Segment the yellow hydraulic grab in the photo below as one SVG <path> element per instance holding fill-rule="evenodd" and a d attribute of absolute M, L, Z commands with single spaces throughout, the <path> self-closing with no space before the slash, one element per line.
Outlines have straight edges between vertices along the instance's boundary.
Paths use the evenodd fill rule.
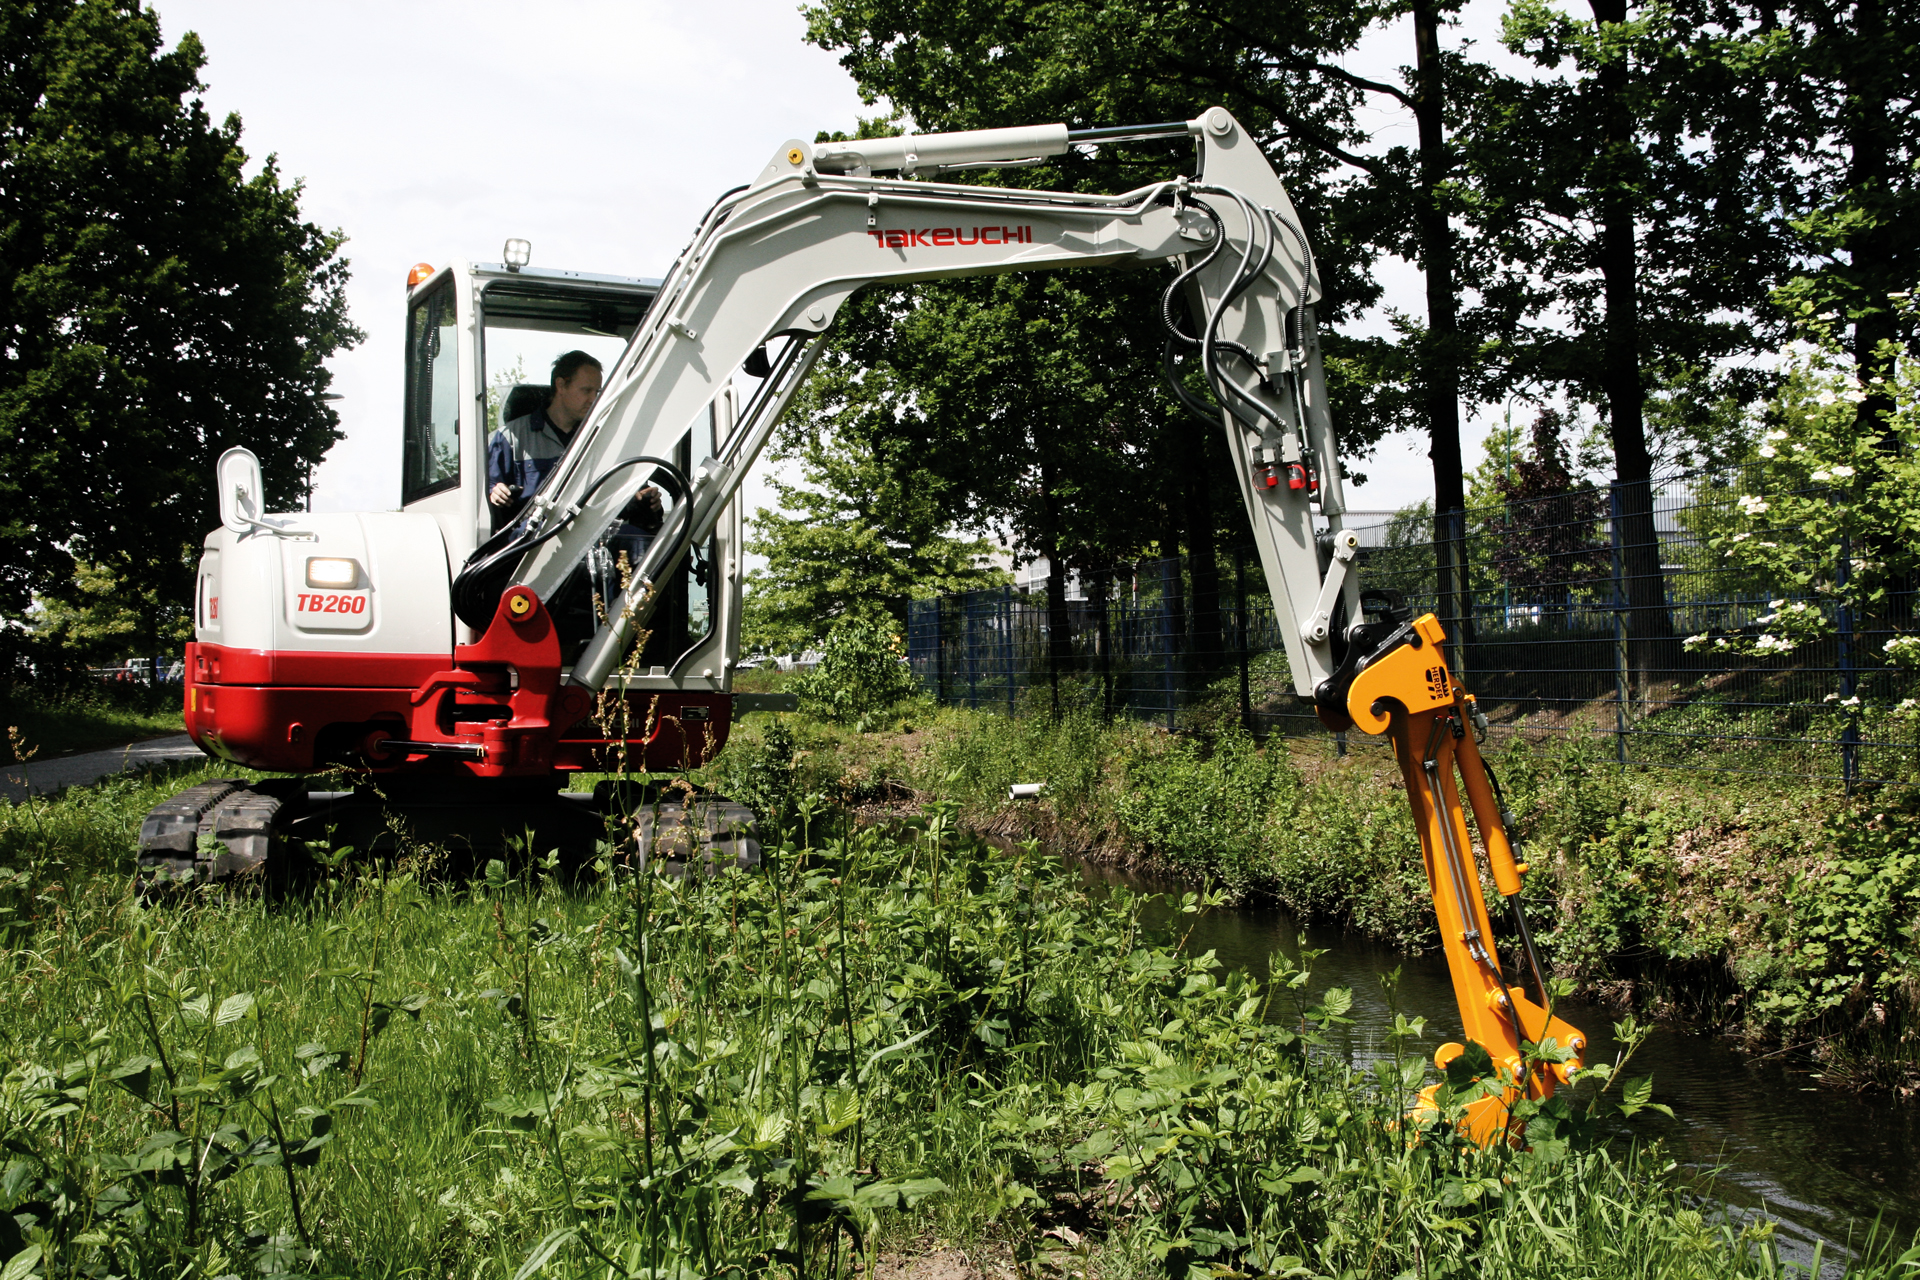
<path fill-rule="evenodd" d="M 1500 1090 L 1468 1104 L 1466 1129 L 1483 1145 L 1510 1133 L 1511 1106 L 1521 1097 L 1546 1098 L 1582 1063 L 1587 1040 L 1578 1029 L 1548 1014 L 1544 977 L 1517 897 L 1527 868 L 1516 860 L 1502 813 L 1472 731 L 1473 701 L 1451 678 L 1444 654 L 1445 632 L 1431 613 L 1396 628 L 1368 655 L 1346 687 L 1345 713 L 1355 727 L 1371 734 L 1386 733 L 1393 744 L 1420 839 L 1439 926 L 1466 1037 L 1487 1050 L 1500 1080 Z M 1498 893 L 1508 900 L 1536 990 L 1534 999 L 1506 983 L 1493 948 L 1491 929 L 1460 793 L 1463 782 Z M 1550 1037 L 1573 1055 L 1565 1063 L 1526 1063 L 1522 1042 L 1538 1044 Z M 1460 1043 L 1447 1043 L 1436 1052 L 1434 1062 L 1442 1069 L 1465 1050 Z M 1416 1114 L 1433 1112 L 1437 1085 L 1426 1088 Z M 1338 729 L 1339 715 L 1321 715 Z"/>

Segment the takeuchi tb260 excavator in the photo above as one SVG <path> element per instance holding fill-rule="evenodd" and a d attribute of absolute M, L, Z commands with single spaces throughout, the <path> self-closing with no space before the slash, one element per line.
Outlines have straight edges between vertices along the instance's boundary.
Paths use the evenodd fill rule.
<path fill-rule="evenodd" d="M 1554 1017 L 1518 898 L 1524 874 L 1474 732 L 1478 711 L 1450 674 L 1441 626 L 1384 593 L 1360 592 L 1313 315 L 1321 284 L 1297 215 L 1261 149 L 1224 108 L 1186 122 L 1074 132 L 1056 125 L 825 143 L 783 142 L 751 182 L 719 198 L 662 281 L 534 270 L 510 241 L 507 264 L 417 269 L 408 296 L 402 511 L 358 514 L 266 514 L 254 457 L 234 449 L 218 465 L 222 526 L 206 538 L 186 663 L 186 725 L 210 756 L 290 778 L 198 786 L 153 810 L 142 833 L 142 863 L 187 879 L 259 870 L 279 846 L 322 824 L 375 846 L 394 813 L 423 836 L 526 832 L 545 842 L 583 825 L 601 831 L 595 797 L 565 789 L 575 771 L 696 766 L 718 753 L 750 696 L 731 693 L 741 593 L 738 494 L 844 302 L 867 284 L 1104 264 L 1167 263 L 1168 372 L 1178 356 L 1197 363 L 1213 401 L 1175 390 L 1225 432 L 1297 686 L 1328 728 L 1389 735 L 1406 783 L 1467 1038 L 1487 1050 L 1501 1086 L 1473 1104 L 1468 1127 L 1484 1140 L 1504 1131 L 1514 1098 L 1549 1095 L 1586 1049 L 1580 1032 Z M 483 462 L 489 428 L 537 403 L 523 372 L 574 346 L 605 355 L 605 390 L 539 491 L 507 528 L 493 531 Z M 1192 140 L 1195 171 L 1114 196 L 940 182 L 956 170 L 1012 167 L 1067 151 L 1151 139 Z M 1509 903 L 1532 994 L 1503 976 L 1461 791 L 1495 888 Z M 664 525 L 642 544 L 621 513 L 645 482 L 666 492 Z M 329 770 L 357 785 L 320 791 L 305 780 Z"/>

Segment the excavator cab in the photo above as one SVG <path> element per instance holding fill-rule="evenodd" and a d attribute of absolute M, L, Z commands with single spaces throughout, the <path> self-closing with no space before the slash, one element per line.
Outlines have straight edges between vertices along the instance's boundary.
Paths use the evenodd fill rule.
<path fill-rule="evenodd" d="M 488 502 L 487 440 L 502 424 L 545 405 L 553 360 L 569 351 L 585 351 L 611 371 L 645 316 L 660 288 L 657 280 L 498 264 L 455 262 L 409 287 L 402 476 L 402 509 L 431 514 L 442 527 L 451 572 L 457 573 L 476 548 L 501 530 L 501 509 Z M 735 511 L 659 587 L 659 599 L 638 664 L 644 680 L 673 681 L 675 671 L 701 657 L 719 615 L 737 611 L 716 606 L 717 567 L 739 538 Z M 563 660 L 571 660 L 593 635 L 605 602 L 617 598 L 649 535 L 631 526 L 608 525 L 583 563 L 547 605 L 561 636 Z M 683 476 L 712 453 L 721 406 L 678 440 L 670 459 Z M 668 517 L 682 497 L 658 482 Z M 658 478 L 641 471 L 633 477 L 635 489 Z M 471 642 L 480 628 L 466 627 L 462 641 Z M 709 653 L 699 669 L 715 666 Z"/>

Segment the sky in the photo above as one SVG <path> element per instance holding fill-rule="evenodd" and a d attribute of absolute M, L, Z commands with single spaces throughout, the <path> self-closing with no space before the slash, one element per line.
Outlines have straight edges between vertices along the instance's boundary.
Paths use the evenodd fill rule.
<path fill-rule="evenodd" d="M 508 236 L 531 240 L 534 265 L 622 275 L 661 276 L 715 195 L 750 178 L 785 139 L 853 125 L 856 115 L 871 115 L 833 54 L 807 44 L 796 0 L 709 0 L 696 6 L 645 0 L 544 0 L 538 5 L 500 0 L 331 0 L 326 5 L 248 0 L 154 0 L 168 45 L 194 30 L 206 48 L 204 101 L 214 116 L 241 115 L 244 145 L 256 162 L 274 155 L 283 178 L 302 182 L 304 216 L 348 236 L 350 312 L 367 341 L 330 361 L 345 436 L 316 472 L 315 510 L 379 510 L 397 507 L 405 278 L 415 262 L 496 261 Z M 1348 493 L 1354 508 L 1392 509 L 1432 495 L 1424 439 L 1389 439 L 1363 467 L 1371 482 Z M 1409 32 L 1378 34 L 1349 61 L 1350 69 L 1386 76 L 1411 53 Z M 1389 305 L 1418 311 L 1423 294 L 1417 269 L 1389 261 L 1381 272 Z M 1375 119 L 1378 146 L 1411 141 L 1411 119 L 1384 112 Z M 1467 9 L 1466 32 L 1490 36 L 1494 0 L 1478 0 Z M 1491 420 L 1470 423 L 1464 443 L 1472 466 Z M 746 488 L 749 509 L 772 500 L 763 476 Z"/>

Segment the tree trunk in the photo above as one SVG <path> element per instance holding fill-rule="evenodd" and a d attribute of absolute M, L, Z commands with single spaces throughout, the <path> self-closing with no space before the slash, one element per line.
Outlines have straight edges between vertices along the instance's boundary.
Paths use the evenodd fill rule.
<path fill-rule="evenodd" d="M 1898 449 L 1896 433 L 1885 430 L 1885 419 L 1893 410 L 1891 363 L 1879 354 L 1884 344 L 1898 341 L 1901 332 L 1886 291 L 1911 285 L 1914 265 L 1901 253 L 1905 243 L 1911 243 L 1910 217 L 1898 198 L 1901 143 L 1897 117 L 1900 97 L 1912 72 L 1897 58 L 1873 56 L 1897 37 L 1889 32 L 1883 0 L 1858 0 L 1852 5 L 1853 27 L 1844 79 L 1846 108 L 1840 123 L 1848 154 L 1846 177 L 1849 204 L 1867 214 L 1845 239 L 1851 278 L 1862 294 L 1849 348 L 1866 395 L 1857 409 L 1856 426 L 1863 435 L 1878 434 L 1882 451 Z M 1914 580 L 1893 582 L 1885 600 L 1883 622 L 1901 629 L 1912 625 Z M 1884 564 L 1902 558 L 1897 536 L 1882 534 L 1869 539 L 1864 557 Z M 1837 33 L 1844 18 L 1835 14 L 1827 28 Z"/>
<path fill-rule="evenodd" d="M 1437 0 L 1416 0 L 1413 13 L 1416 42 L 1415 113 L 1420 149 L 1420 194 L 1415 213 L 1424 270 L 1427 307 L 1427 331 L 1420 360 L 1423 401 L 1428 424 L 1435 491 L 1433 531 L 1439 607 L 1456 647 L 1471 642 L 1471 615 L 1464 522 L 1449 515 L 1465 508 L 1465 472 L 1460 441 L 1460 341 L 1457 315 L 1456 248 L 1440 190 L 1451 168 L 1444 128 L 1445 91 L 1438 43 L 1439 15 Z"/>
<path fill-rule="evenodd" d="M 1638 361 L 1637 273 L 1634 188 L 1640 161 L 1628 99 L 1629 68 L 1622 57 L 1604 63 L 1597 78 L 1605 146 L 1599 162 L 1600 215 L 1599 264 L 1605 284 L 1605 311 L 1600 386 L 1608 407 L 1609 430 L 1621 492 L 1622 552 L 1634 664 L 1644 691 L 1652 668 L 1671 664 L 1667 652 L 1671 629 L 1652 503 L 1651 460 L 1645 435 L 1643 382 Z M 1627 0 L 1590 0 L 1596 21 L 1618 25 L 1627 21 Z"/>
<path fill-rule="evenodd" d="M 1208 449 L 1209 438 L 1219 433 L 1210 431 L 1190 415 L 1180 415 L 1189 439 L 1185 490 L 1186 547 L 1190 568 L 1194 624 L 1191 648 L 1196 661 L 1190 665 L 1209 671 L 1219 668 L 1225 649 L 1222 631 L 1215 511 L 1211 498 L 1212 458 Z"/>
<path fill-rule="evenodd" d="M 1901 241 L 1912 239 L 1893 197 L 1898 165 L 1899 129 L 1895 119 L 1901 108 L 1893 99 L 1912 74 L 1896 58 L 1871 56 L 1869 52 L 1886 47 L 1889 36 L 1882 0 L 1857 0 L 1853 5 L 1853 56 L 1846 60 L 1847 109 L 1841 124 L 1848 149 L 1847 184 L 1852 204 L 1870 214 L 1845 240 L 1854 279 L 1867 295 L 1860 299 L 1865 313 L 1855 319 L 1851 351 L 1868 396 L 1859 406 L 1859 421 L 1863 428 L 1877 429 L 1878 419 L 1892 408 L 1889 384 L 1873 385 L 1870 378 L 1891 372 L 1876 353 L 1881 343 L 1899 338 L 1898 327 L 1886 291 L 1911 285 L 1900 255 Z"/>
<path fill-rule="evenodd" d="M 1058 526 L 1055 498 L 1055 474 L 1051 462 L 1043 458 L 1040 468 L 1043 504 L 1048 526 L 1043 532 L 1043 545 L 1038 548 L 1048 561 L 1049 567 L 1045 589 L 1048 625 L 1049 677 L 1054 686 L 1056 709 L 1058 701 L 1057 681 L 1059 673 L 1072 670 L 1074 654 L 1072 643 L 1071 619 L 1066 600 L 1066 571 L 1057 534 Z"/>
<path fill-rule="evenodd" d="M 1088 603 L 1094 626 L 1094 652 L 1102 689 L 1102 714 L 1104 720 L 1111 720 L 1113 713 L 1112 643 L 1110 621 L 1113 598 L 1113 569 L 1104 567 L 1090 573 L 1088 579 Z"/>

